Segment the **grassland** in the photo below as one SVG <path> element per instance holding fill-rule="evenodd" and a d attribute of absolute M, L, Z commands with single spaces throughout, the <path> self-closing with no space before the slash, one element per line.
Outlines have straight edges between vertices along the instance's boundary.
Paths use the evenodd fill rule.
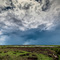
<path fill-rule="evenodd" d="M 43 46 L 41 45 L 31 45 L 27 46 L 26 44 L 25 46 L 19 45 L 21 46 L 17 45 L 18 46 L 14 45 L 15 46 L 11 45 L 6 46 L 8 45 L 4 46 L 0 46 L 0 60 L 60 60 L 60 46 L 58 45 L 48 45 L 50 46 L 46 45 L 48 46 L 44 45 Z"/>

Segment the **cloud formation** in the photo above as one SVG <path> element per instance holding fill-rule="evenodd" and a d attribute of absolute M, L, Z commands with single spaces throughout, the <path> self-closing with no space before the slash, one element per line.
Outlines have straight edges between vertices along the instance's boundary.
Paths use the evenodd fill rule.
<path fill-rule="evenodd" d="M 28 34 L 26 33 L 25 32 L 26 30 L 28 33 L 29 35 L 29 33 L 28 30 L 37 29 L 41 31 L 44 31 L 48 30 L 46 31 L 52 30 L 56 28 L 56 26 L 58 26 L 60 22 L 60 2 L 59 4 L 60 0 L 30 0 L 32 1 L 28 0 L 0 0 L 0 37 L 2 35 L 6 36 L 4 35 L 9 35 L 10 38 L 10 35 L 14 34 L 14 33 L 20 36 L 21 37 L 23 35 Z M 24 32 L 25 34 L 22 33 Z M 20 32 L 17 32 L 18 31 Z"/>
<path fill-rule="evenodd" d="M 49 1 L 45 0 L 42 0 L 42 3 L 35 1 L 31 0 L 33 1 L 28 0 L 30 1 L 25 0 L 24 2 L 24 0 L 20 1 L 19 0 L 15 1 L 15 0 L 8 1 L 6 0 L 6 4 L 5 2 L 6 6 L 3 5 L 3 8 L 0 8 L 1 11 L 0 16 L 0 24 L 1 22 L 0 27 L 5 30 L 9 30 L 13 31 L 17 29 L 19 30 L 19 29 L 23 31 L 28 30 L 26 29 L 39 28 L 42 30 L 48 30 L 52 28 L 54 26 L 55 26 L 54 22 L 56 22 L 58 17 L 58 15 L 60 12 L 60 5 L 56 5 L 59 4 L 54 2 L 56 1 L 52 2 L 54 0 L 51 1 L 47 0 Z M 10 3 L 11 3 L 11 1 L 13 5 L 9 4 Z M 13 9 L 9 8 L 12 7 L 13 7 Z M 2 10 L 5 9 L 7 10 Z"/>

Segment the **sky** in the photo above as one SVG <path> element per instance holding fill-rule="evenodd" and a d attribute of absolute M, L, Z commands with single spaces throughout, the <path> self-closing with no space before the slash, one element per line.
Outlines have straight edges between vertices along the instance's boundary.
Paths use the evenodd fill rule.
<path fill-rule="evenodd" d="M 0 0 L 0 45 L 60 45 L 60 0 Z"/>

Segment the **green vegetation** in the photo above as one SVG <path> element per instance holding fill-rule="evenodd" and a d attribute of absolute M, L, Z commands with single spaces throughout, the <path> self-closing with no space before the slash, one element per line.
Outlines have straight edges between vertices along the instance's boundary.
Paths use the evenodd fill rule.
<path fill-rule="evenodd" d="M 35 45 L 25 46 L 12 46 L 8 45 L 10 46 L 0 46 L 0 60 L 60 60 L 60 46 L 54 46 L 54 45 L 50 47 L 51 46 L 47 46 L 47 48 L 44 44 L 44 47 L 39 45 L 33 46 Z"/>

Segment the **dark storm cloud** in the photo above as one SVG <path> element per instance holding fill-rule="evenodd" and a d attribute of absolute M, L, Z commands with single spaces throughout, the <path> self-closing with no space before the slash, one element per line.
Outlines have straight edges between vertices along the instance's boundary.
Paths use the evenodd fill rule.
<path fill-rule="evenodd" d="M 28 39 L 26 39 L 27 41 L 24 44 L 27 44 L 28 45 L 31 44 L 31 45 L 35 45 L 36 44 L 36 45 L 60 45 L 60 33 L 59 33 L 60 31 L 59 31 L 60 29 L 56 29 L 55 31 L 51 31 L 49 32 L 49 31 L 42 31 L 42 32 L 39 32 L 39 33 L 37 32 L 37 33 L 35 32 L 34 35 L 33 34 L 34 38 L 33 37 L 30 37 L 30 36 L 33 36 L 29 34 L 29 35 L 27 35 L 27 37 Z M 36 36 L 36 35 L 38 35 Z M 37 33 L 38 33 L 38 34 Z M 30 35 L 30 36 L 29 36 Z M 35 38 L 35 39 L 34 39 Z"/>

